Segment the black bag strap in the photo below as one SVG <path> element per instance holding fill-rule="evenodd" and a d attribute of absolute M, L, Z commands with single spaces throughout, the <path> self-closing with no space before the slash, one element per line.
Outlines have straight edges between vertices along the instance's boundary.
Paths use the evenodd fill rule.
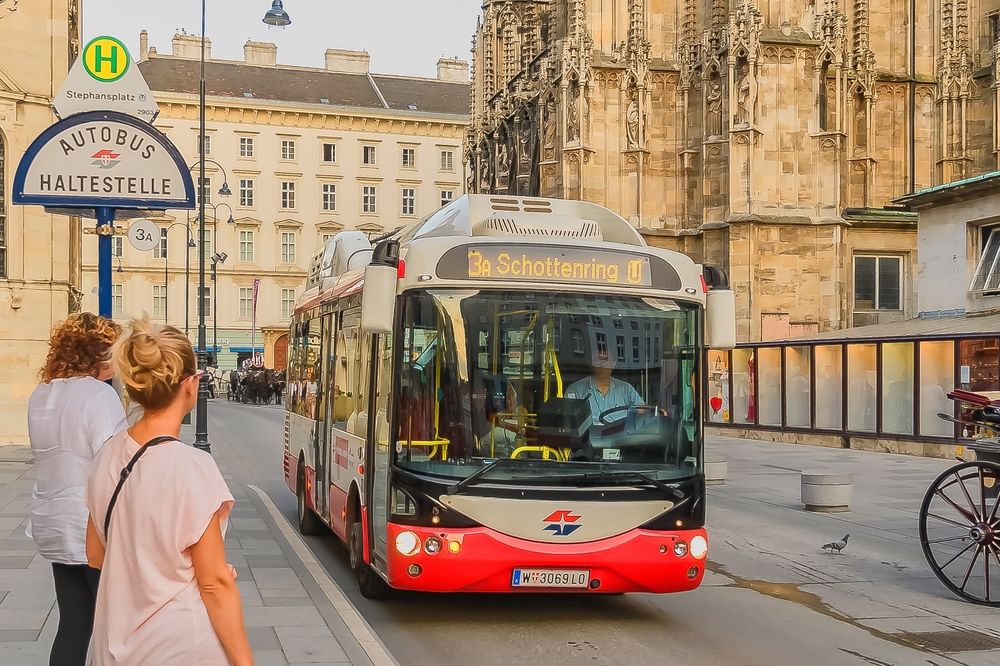
<path fill-rule="evenodd" d="M 104 522 L 104 530 L 105 540 L 108 540 L 108 531 L 110 524 L 112 513 L 124 484 L 131 473 L 133 468 L 145 452 L 151 447 L 167 442 L 176 441 L 176 437 L 166 436 L 161 436 L 152 439 L 139 448 L 130 461 L 120 472 L 120 478 L 109 502 Z"/>

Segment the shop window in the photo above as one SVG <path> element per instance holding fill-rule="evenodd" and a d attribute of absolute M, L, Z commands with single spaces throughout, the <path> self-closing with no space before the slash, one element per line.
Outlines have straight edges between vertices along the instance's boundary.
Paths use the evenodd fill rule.
<path fill-rule="evenodd" d="M 902 307 L 902 256 L 855 256 L 854 261 L 854 311 L 900 311 Z"/>
<path fill-rule="evenodd" d="M 732 384 L 733 388 L 732 409 L 732 422 L 738 424 L 752 424 L 756 423 L 755 371 L 756 362 L 752 349 L 735 349 L 732 353 Z"/>
<path fill-rule="evenodd" d="M 786 426 L 796 428 L 809 428 L 811 424 L 810 403 L 811 394 L 810 369 L 810 348 L 805 346 L 798 346 L 785 348 L 785 356 Z"/>
<path fill-rule="evenodd" d="M 760 348 L 758 354 L 760 363 L 758 370 L 760 374 L 758 383 L 759 399 L 759 424 L 767 426 L 782 426 L 782 410 L 781 397 L 782 387 L 781 364 L 781 348 Z"/>
<path fill-rule="evenodd" d="M 708 398 L 707 411 L 709 423 L 731 423 L 730 389 L 731 379 L 729 369 L 728 353 L 724 351 L 709 350 L 708 355 Z"/>
<path fill-rule="evenodd" d="M 904 343 L 883 343 L 882 348 L 882 389 L 881 393 L 882 407 L 882 432 L 896 434 L 913 435 L 914 389 L 914 348 L 911 342 Z"/>
<path fill-rule="evenodd" d="M 995 337 L 985 339 L 961 340 L 960 345 L 958 386 L 962 389 L 975 392 L 994 391 L 1000 390 L 1000 345 Z M 965 420 L 969 420 L 972 411 L 969 405 L 962 404 L 961 417 Z"/>
<path fill-rule="evenodd" d="M 848 370 L 848 420 L 847 429 L 855 432 L 875 432 L 876 426 L 877 387 L 876 368 L 876 344 L 853 344 L 846 347 Z"/>
<path fill-rule="evenodd" d="M 925 436 L 953 437 L 955 425 L 938 417 L 937 413 L 953 414 L 955 404 L 947 398 L 947 393 L 953 390 L 955 385 L 954 368 L 954 343 L 950 341 L 924 341 L 919 344 L 920 415 L 919 434 Z"/>
<path fill-rule="evenodd" d="M 815 379 L 816 429 L 839 430 L 843 428 L 843 397 L 842 356 L 843 348 L 838 345 L 814 347 L 816 380 Z"/>

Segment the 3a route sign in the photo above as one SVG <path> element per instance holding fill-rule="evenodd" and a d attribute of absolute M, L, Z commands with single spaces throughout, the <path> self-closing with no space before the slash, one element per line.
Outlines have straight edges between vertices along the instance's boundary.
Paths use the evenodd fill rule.
<path fill-rule="evenodd" d="M 90 76 L 102 83 L 110 83 L 121 79 L 127 72 L 131 64 L 131 59 L 127 49 L 123 43 L 115 37 L 103 36 L 94 39 L 87 44 L 82 53 L 82 61 L 84 69 Z"/>
<path fill-rule="evenodd" d="M 156 224 L 147 219 L 139 219 L 131 224 L 128 231 L 128 237 L 131 245 L 138 250 L 143 252 L 151 250 L 160 244 L 160 234 L 159 229 Z"/>
<path fill-rule="evenodd" d="M 144 78 L 132 59 L 127 48 L 121 40 L 110 36 L 101 36 L 93 39 L 86 45 L 70 70 L 64 83 L 53 103 L 57 115 L 62 119 L 77 113 L 98 110 L 110 110 L 128 114 L 151 123 L 159 112 L 158 106 Z"/>

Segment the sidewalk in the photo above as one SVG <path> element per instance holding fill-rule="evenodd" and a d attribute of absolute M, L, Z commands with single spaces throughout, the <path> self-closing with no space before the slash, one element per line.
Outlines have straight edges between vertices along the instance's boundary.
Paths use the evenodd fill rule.
<path fill-rule="evenodd" d="M 707 522 L 711 541 L 709 556 L 713 573 L 706 578 L 704 587 L 725 586 L 742 588 L 795 603 L 863 629 L 884 640 L 931 651 L 955 660 L 941 663 L 994 664 L 1000 662 L 1000 615 L 996 609 L 971 604 L 954 597 L 935 577 L 923 557 L 918 537 L 918 512 L 923 495 L 935 477 L 957 461 L 717 437 L 711 437 L 707 446 L 710 454 L 727 458 L 728 476 L 724 485 L 709 486 Z M 831 471 L 853 475 L 853 499 L 848 513 L 816 513 L 805 511 L 800 501 L 800 472 Z M 839 555 L 822 552 L 821 545 L 839 538 L 850 532 L 849 546 Z"/>
<path fill-rule="evenodd" d="M 283 666 L 299 664 L 368 666 L 377 663 L 386 663 L 377 650 L 368 650 L 355 638 L 358 618 L 342 605 L 343 598 L 329 580 L 308 561 L 310 556 L 288 527 L 280 529 L 266 503 L 251 487 L 234 482 L 223 464 L 219 464 L 237 502 L 232 514 L 226 540 L 229 560 L 237 568 L 248 633 L 258 666 Z M 33 544 L 24 535 L 33 480 L 30 448 L 6 446 L 0 448 L 0 664 L 7 666 L 37 666 L 46 664 L 58 621 L 50 565 L 36 554 Z"/>

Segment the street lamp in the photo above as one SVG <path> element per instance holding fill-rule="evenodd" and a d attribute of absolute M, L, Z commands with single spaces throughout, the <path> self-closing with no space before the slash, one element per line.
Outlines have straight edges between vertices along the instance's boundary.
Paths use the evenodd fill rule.
<path fill-rule="evenodd" d="M 196 243 L 191 236 L 191 229 L 188 223 L 174 222 L 167 226 L 164 236 L 165 247 L 163 248 L 164 270 L 164 324 L 168 323 L 169 303 L 168 297 L 169 291 L 168 273 L 169 263 L 169 230 L 175 226 L 183 226 L 187 229 L 186 254 L 186 262 L 185 293 L 187 290 L 189 254 L 189 250 L 195 247 Z M 188 308 L 186 293 L 185 298 L 185 308 Z M 187 317 L 187 312 L 185 312 L 185 320 Z"/>
<path fill-rule="evenodd" d="M 190 282 L 190 253 L 188 252 L 185 258 L 185 323 L 184 327 L 185 335 L 189 335 L 189 319 L 190 309 L 189 304 Z M 233 217 L 233 210 L 231 206 L 223 201 L 217 204 L 206 203 L 206 207 L 213 209 L 213 248 L 217 246 L 218 208 L 225 206 L 229 211 L 229 215 L 227 223 L 231 225 L 235 224 Z M 190 211 L 187 211 L 187 222 L 190 226 Z M 194 248 L 194 244 L 189 243 L 189 247 Z M 200 242 L 204 242 L 204 238 L 202 238 Z"/>
<path fill-rule="evenodd" d="M 205 235 L 205 209 L 206 205 L 203 187 L 205 180 L 206 147 L 205 136 L 206 114 L 205 42 L 206 34 L 206 0 L 201 1 L 201 31 L 199 85 L 199 159 L 197 163 L 199 170 L 199 238 L 203 239 Z M 204 299 L 198 298 L 198 366 L 202 373 L 200 381 L 196 408 L 195 447 L 210 452 L 211 448 L 208 438 L 207 406 L 208 402 L 208 380 L 204 372 L 207 368 L 206 331 Z M 280 0 L 274 0 L 272 7 L 265 16 L 265 23 L 279 27 L 290 24 L 290 19 L 283 9 Z M 206 283 L 206 259 L 204 243 L 199 243 L 198 267 L 199 271 L 199 295 L 203 294 Z M 218 165 L 223 170 L 224 182 L 219 194 L 225 196 L 230 194 L 225 170 Z"/>
<path fill-rule="evenodd" d="M 218 339 L 218 326 L 217 307 L 218 299 L 217 276 L 217 268 L 219 264 L 224 264 L 228 257 L 227 253 L 224 252 L 220 253 L 216 252 L 212 257 L 211 272 L 211 277 L 213 284 L 213 351 L 215 362 L 215 367 L 218 368 L 218 359 L 217 355 L 219 350 Z"/>

